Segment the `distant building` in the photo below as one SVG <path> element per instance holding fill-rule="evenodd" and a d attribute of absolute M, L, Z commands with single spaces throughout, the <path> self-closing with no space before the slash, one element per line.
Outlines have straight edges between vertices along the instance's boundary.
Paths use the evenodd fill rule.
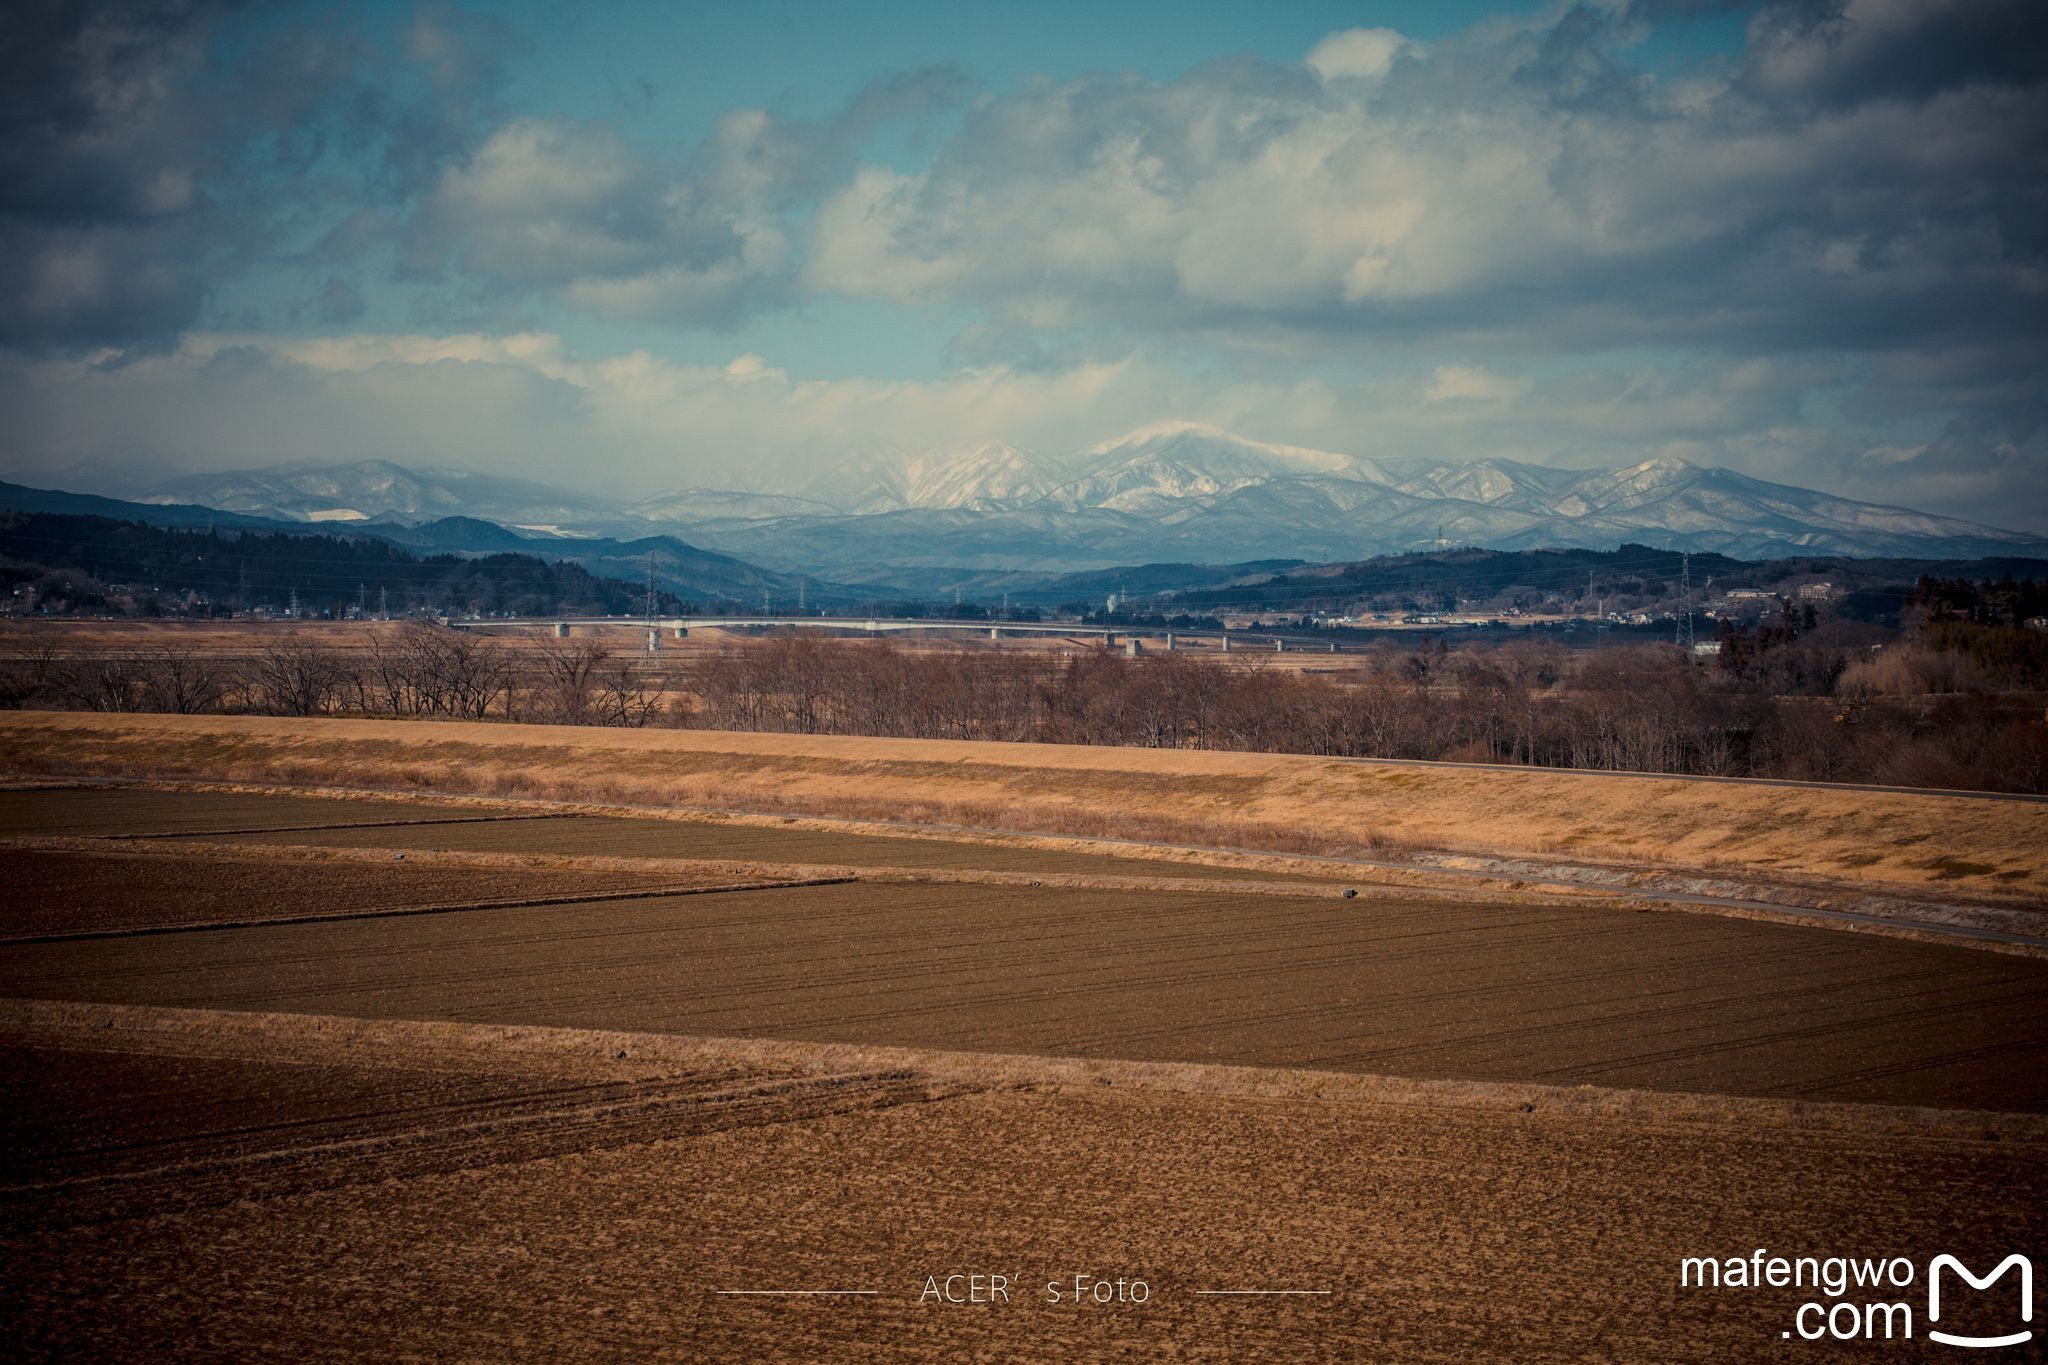
<path fill-rule="evenodd" d="M 1772 598 L 1777 595 L 1767 590 L 1751 588 L 1738 588 L 1728 590 L 1726 596 L 1732 601 L 1763 600 Z"/>
<path fill-rule="evenodd" d="M 1817 601 L 1825 601 L 1833 595 L 1833 586 L 1831 582 L 1817 582 L 1801 585 L 1796 591 L 1796 596 L 1802 600 Z"/>
<path fill-rule="evenodd" d="M 1718 656 L 1722 651 L 1722 643 L 1718 641 L 1695 642 L 1692 652 L 1695 657 L 1704 658 Z"/>

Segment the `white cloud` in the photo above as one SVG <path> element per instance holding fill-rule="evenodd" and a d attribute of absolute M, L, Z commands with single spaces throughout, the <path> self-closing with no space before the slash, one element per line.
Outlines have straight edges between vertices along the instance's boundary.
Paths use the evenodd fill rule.
<path fill-rule="evenodd" d="M 1342 30 L 1332 33 L 1322 39 L 1306 58 L 1306 64 L 1325 81 L 1348 78 L 1376 78 L 1385 74 L 1398 54 L 1411 45 L 1408 40 L 1396 30 L 1384 28 Z"/>

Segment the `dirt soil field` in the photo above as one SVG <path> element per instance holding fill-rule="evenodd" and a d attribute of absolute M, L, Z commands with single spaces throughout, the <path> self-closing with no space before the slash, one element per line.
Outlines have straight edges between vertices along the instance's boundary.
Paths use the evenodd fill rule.
<path fill-rule="evenodd" d="M 499 805 L 98 789 L 0 793 L 0 939 L 0 1300 L 9 1359 L 315 1358 L 1752 1360 L 1783 1346 L 1813 1288 L 1680 1289 L 1680 1257 L 1957 1255 L 1982 1268 L 2048 1233 L 2048 959 L 1490 886 L 1487 900 L 1299 880 L 1267 886 L 1055 880 L 1052 870 L 1237 875 L 1239 871 L 952 838 L 883 838 L 779 823 L 546 816 Z M 825 856 L 852 863 L 854 881 L 667 888 Z M 2010 1303 L 1981 1294 L 1943 1303 L 1944 1329 L 2010 1331 Z M 935 1303 L 923 1286 L 969 1276 L 1004 1276 L 1005 1300 Z M 1126 1287 L 1126 1302 L 1075 1302 L 1076 1276 Z M 1911 1304 L 1923 1349 L 1925 1284 L 1881 1295 Z M 861 880 L 867 860 L 931 870 Z"/>
<path fill-rule="evenodd" d="M 543 852 L 565 856 L 721 860 L 881 868 L 964 869 L 1027 873 L 1223 879 L 1255 877 L 1262 881 L 1317 881 L 1330 879 L 1267 871 L 1251 872 L 1178 860 L 1124 858 L 998 844 L 871 836 L 802 829 L 677 820 L 567 816 L 498 822 L 436 823 L 411 827 L 361 826 L 250 835 L 236 841 L 250 846 L 355 847 L 483 852 Z"/>
<path fill-rule="evenodd" d="M 1679 1289 L 1680 1257 L 1954 1252 L 1972 1264 L 2041 1243 L 2048 1200 L 2048 1143 L 1866 1132 L 1855 1109 L 1815 1132 L 1740 1121 L 1586 1117 L 1561 1106 L 1405 1105 L 1194 1092 L 1128 1067 L 1113 1085 L 966 1085 L 900 1065 L 878 1073 L 847 1057 L 802 1070 L 609 1034 L 539 1052 L 483 1030 L 426 1038 L 402 1025 L 362 1026 L 344 1037 L 319 1021 L 274 1017 L 236 1033 L 115 1012 L 0 1027 L 8 1076 L 0 1134 L 19 1157 L 0 1202 L 0 1328 L 16 1357 L 907 1359 L 1756 1359 L 1776 1350 L 1810 1289 Z M 949 1305 L 920 1299 L 926 1276 L 1004 1275 L 1008 1302 Z M 1144 1281 L 1145 1303 L 1072 1303 L 1074 1276 Z M 1944 1305 L 1943 1327 L 1966 1331 L 1997 1327 L 1969 1297 Z M 864 1289 L 858 1297 L 734 1296 L 722 1290 Z M 1263 1298 L 1204 1292 L 1249 1288 L 1311 1291 Z M 1958 1193 L 1998 1191 L 1957 1220 Z"/>
<path fill-rule="evenodd" d="M 0 715 L 0 767 L 24 774 L 115 774 L 551 798 L 874 819 L 1343 854 L 1421 848 L 1742 871 L 1917 893 L 2048 904 L 2048 803 L 1529 769 L 1406 765 L 1297 756 L 662 730 L 632 731 L 517 725 L 18 712 Z"/>
<path fill-rule="evenodd" d="M 337 825 L 412 823 L 489 818 L 499 812 L 438 806 L 412 801 L 387 801 L 322 797 L 211 793 L 195 797 L 193 793 L 125 788 L 77 787 L 0 791 L 0 837 L 20 835 L 75 835 L 89 837 L 227 833 L 241 831 L 309 829 Z"/>
<path fill-rule="evenodd" d="M 617 872 L 570 872 L 358 862 L 313 863 L 255 859 L 195 858 L 16 850 L 7 855 L 7 877 L 0 880 L 0 939 L 25 936 L 152 929 L 168 926 L 585 895 L 684 882 L 679 877 Z"/>
<path fill-rule="evenodd" d="M 10 996 L 390 1018 L 467 1020 L 1144 1060 L 1270 1065 L 1371 1073 L 2029 1110 L 2048 1108 L 2048 961 L 1739 920 L 1552 905 L 1465 906 L 1324 898 L 953 885 L 852 884 L 232 929 L 175 935 L 0 945 L 0 992 Z"/>

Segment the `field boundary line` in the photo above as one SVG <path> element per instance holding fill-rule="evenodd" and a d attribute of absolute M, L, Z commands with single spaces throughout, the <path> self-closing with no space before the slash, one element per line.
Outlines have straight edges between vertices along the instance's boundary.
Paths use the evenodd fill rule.
<path fill-rule="evenodd" d="M 115 839 L 161 841 L 242 835 L 394 828 L 435 827 L 448 825 L 527 821 L 566 817 L 547 813 L 507 813 L 499 815 L 463 816 L 414 820 L 357 821 L 335 824 L 281 825 L 213 830 L 162 831 L 74 836 L 89 839 Z"/>
<path fill-rule="evenodd" d="M 347 921 L 597 903 L 848 884 L 860 880 L 853 875 L 780 881 L 624 889 L 607 892 L 573 893 L 541 897 L 337 911 L 270 917 L 58 932 L 0 937 L 0 947 L 204 932 Z"/>

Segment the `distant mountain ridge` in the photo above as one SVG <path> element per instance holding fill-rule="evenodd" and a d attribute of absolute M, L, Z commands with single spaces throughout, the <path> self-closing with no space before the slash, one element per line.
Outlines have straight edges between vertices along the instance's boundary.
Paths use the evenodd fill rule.
<path fill-rule="evenodd" d="M 146 489 L 142 498 L 296 521 L 408 524 L 450 516 L 472 517 L 553 539 L 629 541 L 668 534 L 783 575 L 814 575 L 844 583 L 927 591 L 938 573 L 1080 572 L 1122 564 L 1274 560 L 1347 561 L 1447 544 L 1511 550 L 1556 546 L 1611 549 L 1628 542 L 1756 560 L 1789 553 L 1948 558 L 2042 553 L 2048 538 L 1842 497 L 1664 457 L 1618 468 L 1572 470 L 1495 459 L 1466 462 L 1359 456 L 1254 440 L 1198 423 L 1169 421 L 1069 454 L 1036 452 L 997 442 L 953 450 L 912 451 L 880 440 L 859 441 L 837 465 L 741 489 L 692 488 L 633 499 L 469 472 L 407 468 L 384 460 L 188 476 Z"/>

